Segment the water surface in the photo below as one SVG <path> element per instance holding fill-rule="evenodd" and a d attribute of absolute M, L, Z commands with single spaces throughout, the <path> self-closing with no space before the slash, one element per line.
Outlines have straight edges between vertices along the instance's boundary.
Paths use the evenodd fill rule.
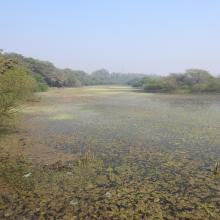
<path fill-rule="evenodd" d="M 60 151 L 80 157 L 88 153 L 101 162 L 92 172 L 93 178 L 87 173 L 85 174 L 87 183 L 83 192 L 76 197 L 83 204 L 80 209 L 84 217 L 97 212 L 93 210 L 101 207 L 103 213 L 95 216 L 116 219 L 143 219 L 216 219 L 220 216 L 220 179 L 218 175 L 214 175 L 212 171 L 215 163 L 220 160 L 220 95 L 195 95 L 153 94 L 143 93 L 127 87 L 107 87 L 90 87 L 71 89 L 54 89 L 42 95 L 42 102 L 38 105 L 25 109 L 26 121 L 29 125 L 29 133 L 35 143 L 43 144 L 55 150 Z"/>

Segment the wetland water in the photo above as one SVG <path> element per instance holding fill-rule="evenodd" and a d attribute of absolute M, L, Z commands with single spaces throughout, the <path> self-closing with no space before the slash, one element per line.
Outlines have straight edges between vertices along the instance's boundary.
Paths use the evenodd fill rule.
<path fill-rule="evenodd" d="M 35 191 L 43 197 L 43 188 L 46 184 L 58 200 L 52 202 L 52 195 L 48 196 L 44 214 L 48 219 L 55 214 L 58 218 L 75 219 L 220 219 L 220 175 L 214 175 L 212 171 L 216 162 L 220 160 L 220 95 L 184 95 L 150 94 L 140 92 L 127 87 L 88 87 L 72 89 L 57 89 L 41 94 L 42 98 L 41 102 L 24 109 L 24 115 L 28 136 L 31 137 L 32 147 L 42 145 L 56 152 L 73 155 L 73 161 L 56 167 L 55 174 L 47 173 L 47 177 L 43 174 L 36 171 L 36 178 L 42 178 L 42 182 L 36 182 Z M 58 206 L 64 209 L 60 211 L 53 208 Z M 49 174 L 51 179 L 48 181 Z"/>

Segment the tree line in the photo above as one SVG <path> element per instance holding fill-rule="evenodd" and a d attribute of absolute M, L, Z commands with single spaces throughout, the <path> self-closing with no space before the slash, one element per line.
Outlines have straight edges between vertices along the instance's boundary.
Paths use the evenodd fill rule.
<path fill-rule="evenodd" d="M 147 92 L 151 92 L 174 93 L 208 93 L 212 92 L 216 93 L 220 93 L 220 76 L 215 76 L 211 75 L 208 71 L 199 69 L 190 69 L 188 70 L 187 70 L 183 73 L 173 73 L 167 76 L 150 76 L 144 77 L 141 79 L 135 79 L 130 81 L 129 84 L 133 86 L 133 87 L 137 87 L 141 88 Z"/>
<path fill-rule="evenodd" d="M 6 57 L 4 58 L 15 60 L 20 63 L 20 65 L 24 66 L 34 77 L 37 81 L 41 83 L 40 89 L 46 89 L 45 85 L 52 87 L 74 87 L 90 85 L 96 85 L 119 84 L 127 84 L 131 80 L 135 78 L 143 78 L 145 74 L 127 73 L 110 73 L 108 70 L 104 69 L 97 70 L 89 74 L 84 71 L 80 70 L 73 70 L 69 68 L 62 69 L 55 67 L 53 63 L 46 61 L 42 61 L 37 59 L 25 57 L 22 55 L 14 53 L 2 53 L 1 56 Z"/>

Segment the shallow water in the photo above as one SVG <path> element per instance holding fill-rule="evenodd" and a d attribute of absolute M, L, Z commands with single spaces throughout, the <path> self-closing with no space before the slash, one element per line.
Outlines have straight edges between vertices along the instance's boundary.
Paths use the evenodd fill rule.
<path fill-rule="evenodd" d="M 30 131 L 42 142 L 69 152 L 76 152 L 79 148 L 83 151 L 88 147 L 97 154 L 104 152 L 107 145 L 109 146 L 118 141 L 123 147 L 118 146 L 119 150 L 124 149 L 128 145 L 140 146 L 145 148 L 163 150 L 166 152 L 172 152 L 176 150 L 182 150 L 189 156 L 196 158 L 201 159 L 201 156 L 214 159 L 218 159 L 220 146 L 220 96 L 216 95 L 166 95 L 137 93 L 126 87 L 88 87 L 90 88 L 68 89 L 62 89 L 49 92 L 43 96 L 43 105 L 34 107 L 30 107 L 25 110 L 25 113 L 31 116 L 29 120 L 32 126 Z M 40 130 L 35 128 L 40 126 Z"/>
<path fill-rule="evenodd" d="M 77 200 L 73 204 L 80 204 L 81 218 L 88 217 L 104 204 L 103 213 L 96 216 L 100 216 L 111 219 L 110 211 L 116 219 L 143 219 L 219 219 L 220 213 L 220 178 L 212 172 L 215 163 L 220 160 L 220 95 L 185 95 L 149 94 L 134 90 L 128 87 L 93 87 L 70 89 L 60 89 L 52 90 L 42 95 L 42 102 L 38 105 L 33 106 L 23 110 L 27 119 L 25 123 L 29 124 L 29 133 L 35 144 L 40 143 L 59 151 L 80 156 L 88 152 L 92 152 L 97 160 L 102 161 L 102 169 L 97 168 L 91 172 L 92 177 L 87 172 L 86 177 L 87 184 L 81 194 L 77 195 Z M 100 203 L 100 192 L 104 198 Z"/>

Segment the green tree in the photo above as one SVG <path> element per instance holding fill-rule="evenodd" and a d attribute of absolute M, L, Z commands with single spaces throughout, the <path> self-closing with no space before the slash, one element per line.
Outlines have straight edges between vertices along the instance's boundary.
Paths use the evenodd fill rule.
<path fill-rule="evenodd" d="M 16 61 L 12 66 L 11 61 L 1 57 L 1 61 L 0 68 L 1 71 L 0 78 L 0 125 L 2 124 L 4 119 L 7 118 L 11 117 L 17 110 L 18 105 L 32 96 L 33 93 L 36 89 L 36 82 L 34 79 L 27 71 L 23 66 L 16 64 Z M 9 61 L 10 61 L 10 65 L 8 65 Z"/>

